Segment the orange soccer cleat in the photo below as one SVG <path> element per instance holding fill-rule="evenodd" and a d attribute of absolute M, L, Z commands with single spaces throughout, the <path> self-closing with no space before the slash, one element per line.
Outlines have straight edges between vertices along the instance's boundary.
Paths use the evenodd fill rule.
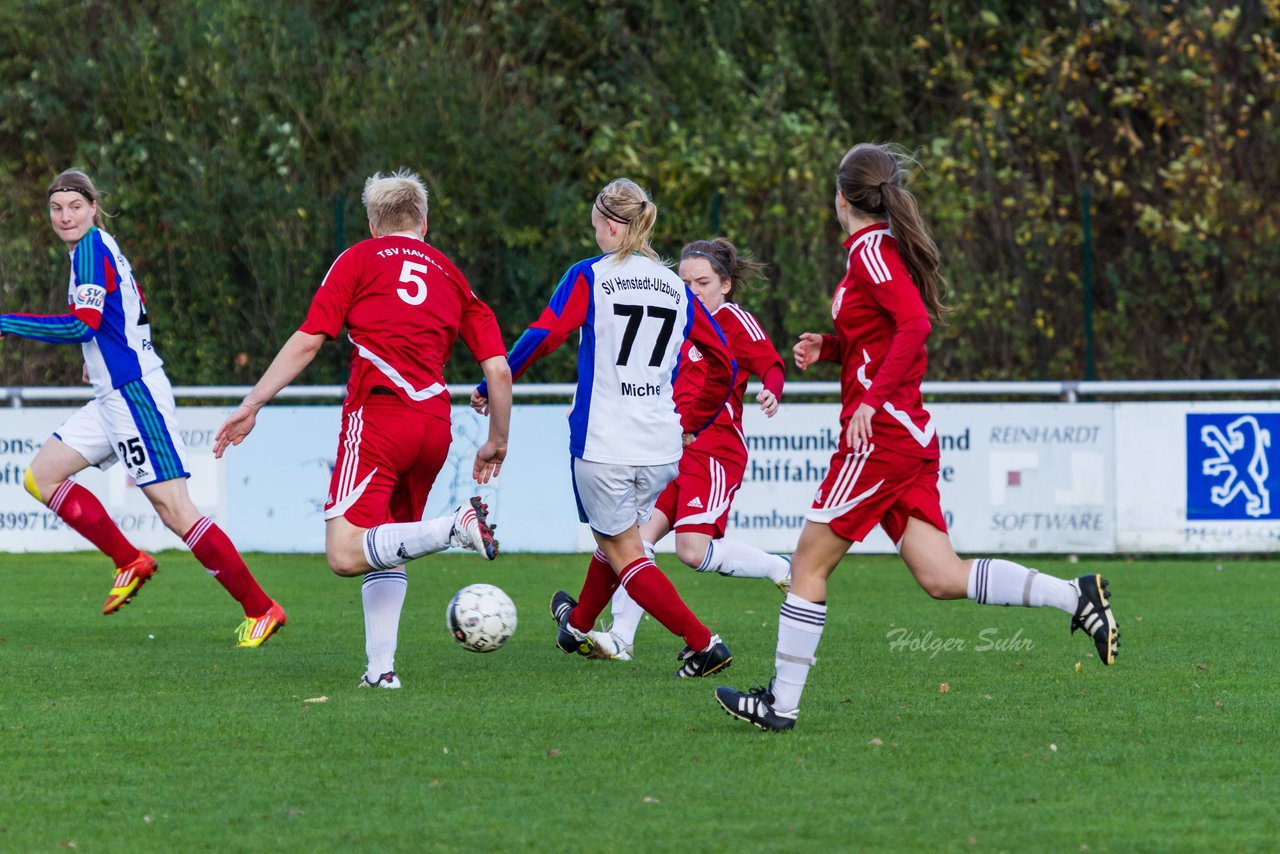
<path fill-rule="evenodd" d="M 139 551 L 138 557 L 125 566 L 117 569 L 111 590 L 101 610 L 104 615 L 112 614 L 131 601 L 140 589 L 157 571 L 157 562 L 155 558 L 144 551 Z"/>
<path fill-rule="evenodd" d="M 259 617 L 246 617 L 237 629 L 238 647 L 245 648 L 255 648 L 262 645 L 279 629 L 285 626 L 287 621 L 285 612 L 274 600 L 267 612 Z"/>

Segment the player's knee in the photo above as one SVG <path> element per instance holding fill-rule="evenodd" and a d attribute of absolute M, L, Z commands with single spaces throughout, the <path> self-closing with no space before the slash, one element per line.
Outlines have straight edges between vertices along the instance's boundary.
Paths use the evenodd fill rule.
<path fill-rule="evenodd" d="M 918 580 L 919 585 L 932 598 L 941 600 L 945 599 L 954 598 L 948 594 L 949 590 L 948 586 L 935 577 L 925 577 Z"/>
<path fill-rule="evenodd" d="M 681 542 L 677 539 L 676 550 L 678 558 L 685 564 L 691 568 L 696 569 L 701 566 L 706 556 L 706 545 L 704 544 Z"/>
<path fill-rule="evenodd" d="M 940 600 L 948 600 L 966 597 L 967 592 L 967 585 L 963 581 L 958 583 L 953 573 L 945 571 L 931 571 L 917 576 L 918 585 L 931 597 Z"/>
<path fill-rule="evenodd" d="M 370 568 L 363 559 L 357 560 L 349 555 L 338 554 L 330 552 L 327 556 L 329 567 L 334 574 L 343 577 L 355 577 L 368 572 Z"/>
<path fill-rule="evenodd" d="M 24 473 L 23 484 L 26 491 L 42 504 L 46 503 L 41 493 L 34 472 L 29 466 Z"/>

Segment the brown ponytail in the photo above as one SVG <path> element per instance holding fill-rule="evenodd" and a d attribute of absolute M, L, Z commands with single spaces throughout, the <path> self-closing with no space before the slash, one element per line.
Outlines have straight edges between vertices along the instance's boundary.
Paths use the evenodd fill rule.
<path fill-rule="evenodd" d="M 898 243 L 899 252 L 933 322 L 943 322 L 951 309 L 942 302 L 946 291 L 946 281 L 940 270 L 939 251 L 922 218 L 915 197 L 903 184 L 904 168 L 915 161 L 901 147 L 891 143 L 882 144 L 860 143 L 846 153 L 837 172 L 837 187 L 847 202 L 862 215 L 887 220 Z"/>

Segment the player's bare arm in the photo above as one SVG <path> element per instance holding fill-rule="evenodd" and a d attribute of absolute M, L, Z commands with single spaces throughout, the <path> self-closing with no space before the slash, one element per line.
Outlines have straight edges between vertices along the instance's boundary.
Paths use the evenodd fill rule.
<path fill-rule="evenodd" d="M 267 370 L 243 401 L 221 426 L 215 438 L 213 450 L 215 458 L 221 458 L 228 445 L 239 445 L 255 426 L 257 412 L 295 379 L 302 370 L 313 361 L 326 336 L 299 331 L 294 333 L 281 349 Z"/>
<path fill-rule="evenodd" d="M 473 469 L 473 478 L 480 483 L 488 483 L 490 479 L 499 475 L 507 450 L 512 400 L 512 375 L 505 355 L 485 359 L 480 363 L 489 393 L 487 398 L 480 398 L 477 392 L 472 393 L 472 406 L 477 411 L 488 415 L 490 421 L 488 440 L 478 449 Z M 475 406 L 478 397 L 483 403 L 483 410 Z"/>

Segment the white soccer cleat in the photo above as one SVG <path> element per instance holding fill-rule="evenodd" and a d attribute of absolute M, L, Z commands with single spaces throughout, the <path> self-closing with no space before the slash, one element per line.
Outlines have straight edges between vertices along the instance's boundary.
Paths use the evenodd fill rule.
<path fill-rule="evenodd" d="M 788 571 L 784 578 L 774 582 L 775 586 L 785 597 L 790 591 L 792 584 L 792 575 L 789 568 Z M 789 567 L 791 563 L 791 557 L 783 555 L 779 555 L 782 559 L 786 561 Z"/>
<path fill-rule="evenodd" d="M 364 688 L 370 688 L 375 687 L 387 689 L 400 689 L 401 683 L 397 675 L 393 670 L 380 675 L 375 679 L 371 679 L 367 673 L 362 676 L 359 687 Z"/>
<path fill-rule="evenodd" d="M 492 526 L 487 523 L 488 507 L 476 495 L 457 509 L 450 535 L 450 546 L 478 551 L 489 560 L 494 560 L 498 554 L 499 544 L 493 534 L 496 525 Z"/>
<path fill-rule="evenodd" d="M 595 643 L 595 647 L 587 656 L 591 658 L 625 661 L 631 661 L 634 653 L 634 645 L 623 642 L 615 633 L 600 631 L 590 631 L 587 636 Z"/>

